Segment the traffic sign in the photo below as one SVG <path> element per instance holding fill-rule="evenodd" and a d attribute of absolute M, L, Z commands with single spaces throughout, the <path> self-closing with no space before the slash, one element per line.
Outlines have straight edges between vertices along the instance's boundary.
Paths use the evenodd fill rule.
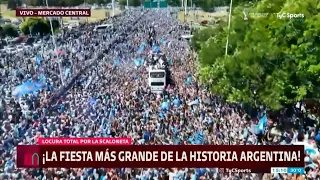
<path fill-rule="evenodd" d="M 144 8 L 158 8 L 158 6 L 161 8 L 165 8 L 169 5 L 167 5 L 167 1 L 165 0 L 145 0 L 144 3 Z"/>

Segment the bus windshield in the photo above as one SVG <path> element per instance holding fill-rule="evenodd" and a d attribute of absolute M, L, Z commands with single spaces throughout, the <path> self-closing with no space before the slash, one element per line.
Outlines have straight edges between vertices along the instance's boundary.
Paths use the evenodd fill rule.
<path fill-rule="evenodd" d="M 151 86 L 164 86 L 164 82 L 151 82 Z"/>
<path fill-rule="evenodd" d="M 163 72 L 150 72 L 150 78 L 164 78 L 165 77 L 165 73 Z"/>
<path fill-rule="evenodd" d="M 192 38 L 194 36 L 192 35 L 182 35 L 181 38 L 188 40 Z"/>

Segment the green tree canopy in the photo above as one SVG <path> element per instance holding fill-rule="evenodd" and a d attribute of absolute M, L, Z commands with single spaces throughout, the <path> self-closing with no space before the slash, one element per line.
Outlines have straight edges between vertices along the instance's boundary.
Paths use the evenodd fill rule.
<path fill-rule="evenodd" d="M 1 41 L 3 37 L 4 39 L 5 35 L 5 34 L 2 27 L 0 25 L 0 39 Z"/>
<path fill-rule="evenodd" d="M 48 0 L 49 7 L 50 6 L 75 6 L 83 4 L 85 2 L 91 4 L 106 4 L 111 2 L 111 0 L 85 0 L 87 1 L 81 0 Z M 46 1 L 40 0 L 26 0 L 24 1 L 27 5 L 34 6 L 45 6 Z M 10 0 L 8 1 L 12 1 L 14 0 Z"/>
<path fill-rule="evenodd" d="M 40 34 L 41 36 L 46 34 L 50 33 L 50 27 L 47 21 L 41 18 L 27 18 L 26 20 L 20 27 L 21 33 L 22 31 L 25 35 L 32 34 Z"/>
<path fill-rule="evenodd" d="M 200 81 L 206 82 L 213 92 L 217 94 L 222 95 L 229 101 L 234 102 L 243 102 L 251 104 L 255 103 L 267 106 L 272 109 L 278 109 L 287 104 L 291 104 L 308 98 L 319 99 L 320 80 L 319 76 L 320 70 L 320 2 L 317 0 L 264 0 L 248 5 L 243 4 L 234 8 L 229 36 L 228 56 L 225 56 L 225 49 L 226 39 L 228 32 L 226 26 L 222 26 L 223 30 L 217 33 L 202 44 L 199 54 L 199 60 L 200 66 L 199 75 Z M 249 20 L 245 21 L 243 14 L 244 8 L 249 8 Z M 284 13 L 285 17 L 280 20 L 276 13 Z M 296 18 L 288 18 L 287 13 L 292 14 L 296 14 Z"/>
<path fill-rule="evenodd" d="M 222 32 L 225 25 L 224 21 L 219 24 L 219 26 L 211 26 L 204 28 L 199 29 L 199 30 L 194 32 L 191 41 L 191 45 L 194 49 L 194 50 L 198 51 L 200 50 L 202 45 L 210 38 L 215 36 L 218 33 Z"/>
<path fill-rule="evenodd" d="M 107 4 L 111 2 L 111 0 L 87 0 L 86 2 L 90 4 L 100 4 L 98 5 L 103 4 Z"/>
<path fill-rule="evenodd" d="M 7 4 L 7 8 L 12 10 L 16 10 L 16 8 L 22 5 L 21 0 L 8 0 Z"/>
<path fill-rule="evenodd" d="M 168 5 L 175 7 L 180 7 L 181 5 L 181 0 L 167 0 Z"/>
<path fill-rule="evenodd" d="M 128 2 L 129 6 L 135 6 L 136 7 L 141 5 L 141 1 L 139 0 L 129 0 Z M 125 6 L 127 5 L 127 0 L 120 0 L 119 3 L 120 5 Z"/>
<path fill-rule="evenodd" d="M 14 27 L 10 24 L 5 24 L 2 29 L 4 34 L 4 36 L 13 37 L 18 37 L 19 35 L 19 34 L 16 28 Z"/>

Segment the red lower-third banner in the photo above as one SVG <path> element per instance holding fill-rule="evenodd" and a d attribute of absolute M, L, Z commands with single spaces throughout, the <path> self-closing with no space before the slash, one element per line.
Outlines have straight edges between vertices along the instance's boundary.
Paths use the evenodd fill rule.
<path fill-rule="evenodd" d="M 271 167 L 304 167 L 304 146 L 195 146 L 139 146 L 111 146 L 113 145 L 105 146 L 66 146 L 34 145 L 32 146 L 18 146 L 17 151 L 17 163 L 18 167 L 41 167 L 45 168 L 54 167 L 76 168 L 91 167 L 96 167 L 115 168 L 119 167 L 138 168 L 146 168 L 157 167 L 170 168 L 174 167 L 177 168 L 188 167 L 193 168 L 197 167 L 216 168 L 234 168 L 249 169 L 253 172 L 270 172 Z"/>

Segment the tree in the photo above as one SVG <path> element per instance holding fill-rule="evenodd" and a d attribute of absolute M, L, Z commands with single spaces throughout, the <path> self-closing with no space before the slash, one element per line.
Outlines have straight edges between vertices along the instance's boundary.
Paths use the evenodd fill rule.
<path fill-rule="evenodd" d="M 225 28 L 219 32 L 202 44 L 199 54 L 199 61 L 200 65 L 199 76 L 200 81 L 205 82 L 211 89 L 214 93 L 224 96 L 229 102 L 241 102 L 260 105 L 265 105 L 271 109 L 279 109 L 283 106 L 293 104 L 308 98 L 319 99 L 320 95 L 319 91 L 320 83 L 319 75 L 320 71 L 320 36 L 319 38 L 320 30 L 319 13 L 320 3 L 316 0 L 298 0 L 294 1 L 286 0 L 263 0 L 254 3 L 249 6 L 240 3 L 233 11 L 230 31 Z M 263 12 L 268 13 L 265 17 L 250 16 L 248 21 L 243 20 L 243 8 L 252 6 L 249 11 L 252 15 L 254 12 L 259 13 Z M 300 14 L 300 18 L 287 18 L 279 19 L 275 13 L 283 13 Z M 225 50 L 226 38 L 229 31 L 229 38 L 228 55 L 225 57 Z"/>
<path fill-rule="evenodd" d="M 100 4 L 98 5 L 102 4 L 106 4 L 111 2 L 111 0 L 106 1 L 104 0 L 90 0 L 86 1 L 86 3 L 91 4 Z"/>
<path fill-rule="evenodd" d="M 167 1 L 168 5 L 175 7 L 180 7 L 181 5 L 181 0 L 169 0 Z"/>
<path fill-rule="evenodd" d="M 22 5 L 21 1 L 19 0 L 8 0 L 7 7 L 7 8 L 12 10 L 16 10 L 16 8 Z"/>
<path fill-rule="evenodd" d="M 139 0 L 129 0 L 128 2 L 130 7 L 131 6 L 135 6 L 136 7 L 141 5 L 141 1 Z M 123 6 L 127 6 L 127 1 L 125 0 L 120 0 L 119 3 L 119 5 Z"/>
<path fill-rule="evenodd" d="M 54 30 L 56 30 L 60 28 L 60 21 L 56 19 L 52 19 L 51 22 L 52 20 L 52 26 Z M 47 19 L 45 21 L 46 25 L 47 23 L 50 28 L 50 21 L 51 20 Z"/>
<path fill-rule="evenodd" d="M 229 6 L 231 0 L 194 0 L 193 2 L 196 6 L 201 8 L 202 10 L 206 12 L 210 12 L 214 10 L 214 7 L 227 6 Z M 238 4 L 249 3 L 247 4 L 252 3 L 262 0 L 233 0 L 233 5 L 234 7 L 238 5 Z M 189 2 L 188 3 L 189 5 Z"/>
<path fill-rule="evenodd" d="M 64 2 L 66 6 L 77 6 L 83 4 L 84 1 L 74 0 L 62 0 L 64 1 L 60 0 L 59 4 L 60 2 L 60 5 L 63 1 Z M 54 2 L 55 2 L 55 0 L 51 0 Z"/>
<path fill-rule="evenodd" d="M 200 7 L 203 11 L 208 12 L 212 10 L 213 8 L 213 0 L 198 0 L 200 1 L 196 1 L 196 5 Z"/>
<path fill-rule="evenodd" d="M 140 6 L 141 5 L 141 1 L 139 0 L 131 0 L 131 1 L 130 5 L 136 7 Z"/>
<path fill-rule="evenodd" d="M 25 22 L 21 25 L 20 29 L 25 35 L 32 34 L 40 34 L 42 36 L 46 34 L 50 33 L 50 27 L 49 25 L 44 19 L 40 18 L 27 18 Z"/>
<path fill-rule="evenodd" d="M 107 4 L 111 2 L 111 0 L 76 0 L 48 0 L 49 7 L 50 6 L 60 6 L 64 7 L 77 6 L 83 4 L 85 2 L 91 4 Z M 24 0 L 24 3 L 31 6 L 46 6 L 46 1 L 42 0 Z M 11 1 L 15 1 L 13 0 L 8 0 Z M 18 0 L 20 1 L 22 0 Z"/>
<path fill-rule="evenodd" d="M 28 6 L 41 6 L 45 5 L 44 2 L 46 1 L 40 0 L 25 0 L 24 3 Z"/>
<path fill-rule="evenodd" d="M 0 38 L 1 42 L 2 40 L 5 36 L 5 34 L 2 27 L 0 25 Z M 1 45 L 2 43 L 3 42 L 0 43 Z"/>
<path fill-rule="evenodd" d="M 119 5 L 124 6 L 126 6 L 127 5 L 126 0 L 119 0 Z"/>
<path fill-rule="evenodd" d="M 193 36 L 191 40 L 191 45 L 193 49 L 197 51 L 201 50 L 201 45 L 206 42 L 206 41 L 212 37 L 213 37 L 218 33 L 223 32 L 224 29 L 223 28 L 227 26 L 226 22 L 222 21 L 219 21 L 219 23 L 212 26 L 202 28 L 198 30 L 193 33 Z"/>
<path fill-rule="evenodd" d="M 18 37 L 19 35 L 19 34 L 16 28 L 14 27 L 10 24 L 7 24 L 3 26 L 2 29 L 5 36 L 14 37 Z"/>

